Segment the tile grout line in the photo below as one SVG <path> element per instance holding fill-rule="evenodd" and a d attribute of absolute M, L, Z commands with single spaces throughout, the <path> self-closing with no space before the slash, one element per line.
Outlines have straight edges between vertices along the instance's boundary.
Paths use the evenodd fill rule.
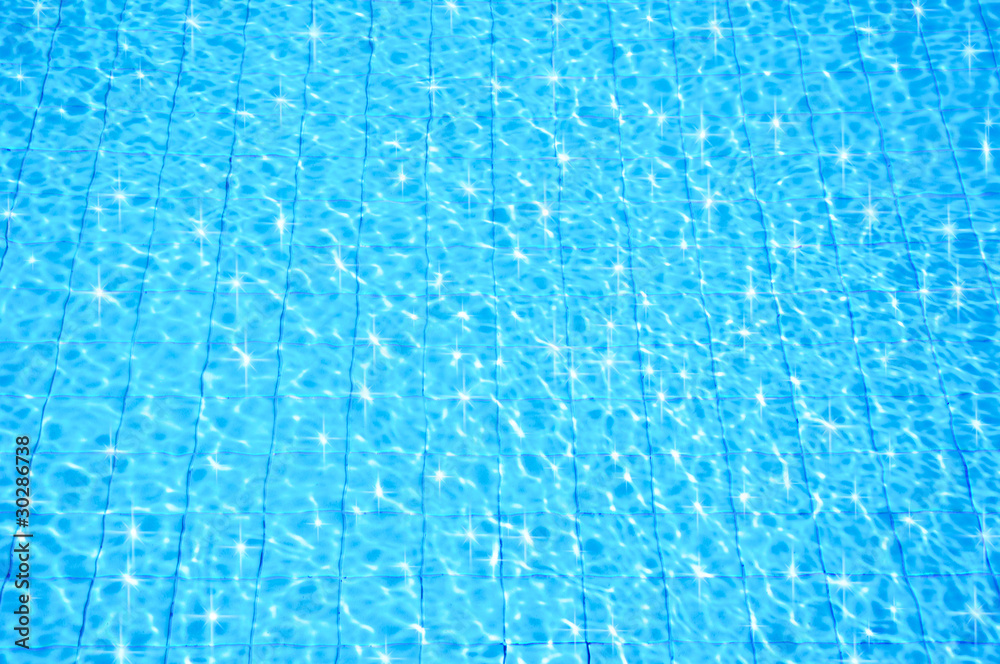
<path fill-rule="evenodd" d="M 356 341 L 360 317 L 361 264 L 360 257 L 361 242 L 364 224 L 365 204 L 365 180 L 369 147 L 370 122 L 368 116 L 370 101 L 369 85 L 371 76 L 375 49 L 374 31 L 375 27 L 374 0 L 368 0 L 369 18 L 369 27 L 367 37 L 369 53 L 365 83 L 365 125 L 364 156 L 360 176 L 360 198 L 356 239 L 357 245 L 355 253 L 355 316 L 352 339 Z M 348 370 L 348 377 L 350 388 L 345 416 L 345 445 L 343 471 L 344 477 L 341 495 L 341 531 L 338 561 L 338 582 L 336 614 L 337 618 L 337 639 L 338 645 L 333 664 L 339 664 L 342 638 L 342 611 L 344 550 L 347 527 L 346 495 L 349 484 L 349 471 L 351 408 L 354 402 L 355 385 L 354 372 L 357 344 L 352 341 L 351 359 Z"/>
<path fill-rule="evenodd" d="M 631 288 L 633 330 L 635 335 L 635 345 L 636 359 L 639 366 L 639 384 L 642 409 L 643 428 L 647 447 L 646 461 L 650 479 L 650 496 L 655 547 L 660 569 L 660 579 L 663 592 L 668 649 L 672 662 L 674 658 L 674 650 L 672 630 L 670 590 L 666 580 L 666 569 L 663 556 L 657 513 L 657 490 L 655 484 L 655 476 L 653 446 L 649 425 L 645 381 L 642 370 L 643 362 L 643 353 L 633 261 L 632 233 L 629 218 L 629 202 L 627 197 L 624 156 L 621 128 L 622 121 L 620 117 L 615 117 L 619 163 L 618 171 L 623 218 L 626 228 L 626 247 L 629 280 Z M 615 110 L 620 110 L 617 76 L 617 47 L 614 36 L 613 19 L 610 0 L 605 0 L 604 5 L 611 51 L 612 91 Z"/>
<path fill-rule="evenodd" d="M 148 270 L 151 260 L 152 243 L 156 230 L 156 213 L 160 201 L 156 200 L 149 238 L 146 245 L 145 260 L 136 307 L 136 314 L 130 341 L 127 365 L 127 378 L 121 401 L 121 411 L 115 431 L 113 440 L 109 440 L 112 456 L 104 509 L 101 522 L 101 536 L 94 562 L 94 574 L 90 581 L 85 598 L 80 629 L 78 635 L 75 661 L 79 661 L 92 595 L 93 588 L 97 580 L 100 561 L 107 535 L 107 518 L 110 510 L 113 483 L 118 464 L 117 459 L 118 445 L 127 407 L 127 401 L 132 378 L 132 363 L 134 346 L 140 323 L 141 309 Z M 119 57 L 121 28 L 128 5 L 128 0 L 124 0 L 115 34 L 115 53 L 109 74 L 109 79 L 104 98 L 104 113 L 90 183 L 84 200 L 86 208 L 80 224 L 85 224 L 91 190 L 97 174 L 99 158 L 107 125 L 108 103 L 113 86 L 115 66 Z M 169 136 L 170 120 L 168 119 L 167 137 L 165 141 L 161 167 L 164 163 L 169 149 Z M 175 86 L 174 99 L 179 85 L 179 75 Z M 158 178 L 157 194 L 160 190 L 161 178 Z"/>
<path fill-rule="evenodd" d="M 299 188 L 299 176 L 302 169 L 301 162 L 303 147 L 303 136 L 305 120 L 308 114 L 309 86 L 309 79 L 314 63 L 314 49 L 307 47 L 307 67 L 303 79 L 302 112 L 300 119 L 298 142 L 298 158 L 295 163 L 294 178 L 294 192 L 292 204 L 288 256 L 285 268 L 285 285 L 282 297 L 276 353 L 277 366 L 272 399 L 272 419 L 271 436 L 263 481 L 261 509 L 262 534 L 258 566 L 254 587 L 254 593 L 248 647 L 248 663 L 252 664 L 254 657 L 254 643 L 256 632 L 261 579 L 265 558 L 265 550 L 268 542 L 267 533 L 267 509 L 268 483 L 275 453 L 278 430 L 278 406 L 280 398 L 279 393 L 283 365 L 282 342 L 288 308 L 287 303 L 290 285 L 294 251 L 294 237 L 297 224 L 296 218 Z M 311 0 L 310 5 L 311 14 L 315 17 L 315 0 Z M 249 18 L 249 2 L 247 8 L 247 18 Z"/>
<path fill-rule="evenodd" d="M 198 413 L 194 423 L 194 440 L 185 475 L 185 504 L 181 519 L 180 531 L 178 536 L 177 555 L 173 577 L 173 586 L 167 616 L 167 624 L 163 650 L 163 663 L 167 664 L 170 651 L 170 643 L 180 570 L 186 524 L 190 506 L 191 484 L 194 462 L 198 452 L 200 424 L 203 418 L 205 403 L 205 378 L 211 355 L 211 344 L 206 342 L 206 354 L 199 381 L 200 392 Z M 234 107 L 231 151 L 225 183 L 225 197 L 220 216 L 220 226 L 211 304 L 209 314 L 207 340 L 211 342 L 214 325 L 214 318 L 225 233 L 225 218 L 228 207 L 233 171 L 234 155 L 238 131 L 237 127 L 239 117 L 237 113 L 242 77 L 242 64 L 245 58 L 245 43 L 241 57 L 241 69 L 236 86 L 237 98 L 234 103 Z M 182 60 L 187 51 L 187 28 L 185 27 L 182 43 Z M 249 19 L 251 0 L 247 0 L 244 28 Z M 179 67 L 177 77 L 177 87 L 174 94 L 175 98 L 179 87 L 183 68 Z"/>
<path fill-rule="evenodd" d="M 570 452 L 573 470 L 573 495 L 575 512 L 573 516 L 576 553 L 580 578 L 580 586 L 583 624 L 582 631 L 588 664 L 591 662 L 591 646 L 589 633 L 588 604 L 586 585 L 586 567 L 580 521 L 579 476 L 577 457 L 578 430 L 574 402 L 573 358 L 569 318 L 570 306 L 566 282 L 562 227 L 562 197 L 564 181 L 564 166 L 558 163 L 558 142 L 556 138 L 559 120 L 558 116 L 556 95 L 553 94 L 553 147 L 559 172 L 555 218 L 558 247 L 559 271 L 562 290 L 565 336 L 569 352 L 569 363 L 567 367 L 567 381 L 568 403 L 571 427 Z M 557 9 L 554 1 L 550 9 L 553 20 L 553 31 L 550 37 L 551 45 L 551 71 L 555 72 L 557 42 L 555 38 L 555 20 Z M 553 305 L 553 317 L 557 316 L 556 305 Z"/>
<path fill-rule="evenodd" d="M 494 391 L 493 400 L 495 404 L 494 432 L 497 448 L 496 462 L 497 474 L 497 491 L 496 495 L 497 515 L 497 548 L 495 553 L 500 573 L 499 580 L 501 596 L 502 653 L 501 664 L 506 664 L 508 656 L 507 617 L 507 594 L 504 582 L 503 524 L 502 499 L 503 467 L 502 440 L 500 432 L 500 356 L 502 345 L 500 334 L 500 302 L 498 294 L 495 259 L 496 255 L 496 193 L 495 174 L 496 170 L 495 153 L 495 114 L 496 100 L 495 95 L 491 94 L 490 139 L 490 170 L 491 192 L 490 206 L 491 240 L 491 257 L 490 261 L 493 295 L 494 321 L 494 354 L 493 371 Z M 490 15 L 490 72 L 496 76 L 495 42 L 495 21 L 493 0 L 488 0 Z"/>
<path fill-rule="evenodd" d="M 427 330 L 429 325 L 430 311 L 429 208 L 430 197 L 428 183 L 430 137 L 433 115 L 434 92 L 431 88 L 434 77 L 433 66 L 434 0 L 430 0 L 427 71 L 428 97 L 428 119 L 425 126 L 423 174 L 424 180 L 424 204 L 423 208 L 424 226 L 424 280 L 425 284 L 424 301 L 424 321 L 421 344 L 421 391 L 420 395 L 423 414 L 424 432 L 424 444 L 421 462 L 420 489 L 421 517 L 420 568 L 419 576 L 420 582 L 419 635 L 418 664 L 423 663 L 426 628 L 425 619 L 425 568 L 427 525 L 427 515 L 425 507 L 426 477 L 426 464 L 429 445 L 429 423 L 426 390 Z"/>

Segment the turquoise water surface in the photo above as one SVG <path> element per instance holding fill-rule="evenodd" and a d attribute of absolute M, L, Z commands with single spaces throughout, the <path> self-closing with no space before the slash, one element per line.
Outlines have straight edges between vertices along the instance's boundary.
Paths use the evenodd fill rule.
<path fill-rule="evenodd" d="M 6 219 L 0 266 L 0 409 L 3 443 L 1 532 L 17 534 L 2 562 L 0 660 L 14 662 L 686 662 L 1000 662 L 1000 303 L 999 173 L 992 152 L 1000 115 L 1000 3 L 989 1 L 515 1 L 50 0 L 33 4 L 4 1 L 0 29 L 0 202 Z M 17 646 L 18 545 L 30 531 L 30 651 Z M 17 527 L 16 480 L 30 462 L 30 521 Z"/>

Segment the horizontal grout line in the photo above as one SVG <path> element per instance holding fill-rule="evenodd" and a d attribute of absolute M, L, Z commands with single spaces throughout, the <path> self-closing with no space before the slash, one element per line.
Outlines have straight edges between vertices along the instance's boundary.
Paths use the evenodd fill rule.
<path fill-rule="evenodd" d="M 760 451 L 746 448 L 737 452 L 706 452 L 702 453 L 686 452 L 654 452 L 651 456 L 655 459 L 672 460 L 676 458 L 695 460 L 737 457 L 790 458 L 821 457 L 870 457 L 877 455 L 890 456 L 889 452 L 873 452 L 870 448 L 835 451 L 819 450 L 805 453 L 794 451 L 776 453 L 772 450 Z M 555 459 L 572 458 L 564 451 L 554 451 L 547 454 L 539 452 L 511 452 L 496 454 L 429 450 L 428 456 L 469 460 L 519 459 L 530 458 L 549 461 Z M 580 458 L 611 459 L 618 458 L 640 460 L 648 459 L 650 455 L 644 453 L 622 452 L 615 450 L 604 452 L 579 452 L 572 457 Z M 322 450 L 316 449 L 292 449 L 274 452 L 273 456 L 343 456 L 346 452 L 344 448 Z M 364 457 L 408 457 L 421 458 L 424 452 L 408 452 L 396 450 L 355 450 L 349 453 Z M 104 448 L 88 450 L 70 449 L 48 452 L 36 452 L 35 456 L 51 456 L 61 458 L 70 455 L 90 455 L 108 457 L 108 451 Z M 918 456 L 926 454 L 941 455 L 951 455 L 960 453 L 953 447 L 916 450 L 891 451 L 892 457 Z M 189 458 L 193 452 L 169 452 L 162 450 L 146 452 L 117 450 L 115 454 L 128 457 L 157 456 L 180 458 Z M 267 458 L 267 453 L 245 452 L 233 449 L 217 450 L 214 454 L 202 456 L 215 458 L 225 456 L 248 458 Z M 960 452 L 971 454 L 994 454 L 1000 452 L 1000 448 L 963 447 Z M 14 456 L 14 452 L 0 452 L 0 458 L 6 455 Z M 778 484 L 773 489 L 783 491 L 785 486 Z M 756 510 L 760 514 L 779 514 L 772 512 L 763 512 Z M 812 424 L 817 430 L 820 425 Z M 827 447 L 824 442 L 819 447 Z"/>
<path fill-rule="evenodd" d="M 491 119 L 491 115 L 478 113 L 466 114 L 453 113 L 425 116 L 402 113 L 344 113 L 309 111 L 307 118 L 332 118 L 351 119 L 355 118 L 412 120 L 423 122 L 436 120 L 440 123 L 451 123 L 457 121 L 487 121 Z M 746 118 L 760 118 L 761 124 L 768 124 L 776 112 L 772 111 L 750 112 L 740 115 L 725 115 L 701 112 L 697 115 L 686 114 L 654 113 L 649 110 L 643 113 L 622 112 L 620 118 L 637 122 L 645 120 L 659 122 L 669 120 L 691 121 L 712 120 L 731 120 L 742 121 Z M 933 122 L 940 122 L 940 113 L 955 113 L 973 111 L 992 111 L 992 106 L 946 106 L 940 111 L 936 108 L 915 108 L 911 110 L 880 110 L 879 117 L 929 116 Z M 613 120 L 617 115 L 594 115 L 575 112 L 568 116 L 533 114 L 529 116 L 519 113 L 511 115 L 496 115 L 493 119 L 497 121 L 559 121 L 568 123 L 577 120 Z M 785 110 L 778 113 L 781 118 L 801 117 L 804 121 L 815 117 L 874 116 L 870 111 L 838 109 L 823 111 L 807 111 Z M 258 115 L 245 113 L 245 109 L 235 111 L 227 109 L 223 111 L 213 110 L 191 109 L 174 114 L 192 116 L 211 115 L 229 118 L 236 114 L 242 117 L 280 119 L 282 115 L 275 111 L 269 110 Z M 80 109 L 99 111 L 102 107 L 89 104 L 75 104 L 44 106 L 33 106 L 9 102 L 0 102 L 0 107 L 18 108 L 27 111 L 46 109 L 60 111 Z M 162 113 L 136 110 L 129 107 L 109 108 L 119 114 L 129 114 L 146 117 L 156 117 Z M 475 76 L 466 80 L 489 81 Z M 68 69 L 93 70 L 86 66 Z M 272 102 L 260 101 L 264 106 L 273 106 Z M 424 81 L 424 77 L 413 77 L 418 81 Z M 793 125 L 798 122 L 782 122 Z M 582 108 L 593 108 L 589 104 Z M 796 71 L 788 74 L 797 76 Z"/>
<path fill-rule="evenodd" d="M 666 75 L 662 74 L 642 74 L 634 73 L 618 74 L 617 78 L 634 79 L 667 80 L 672 84 L 673 80 L 721 78 L 760 78 L 771 80 L 787 77 L 794 80 L 797 88 L 800 70 L 761 70 L 737 73 L 735 60 L 729 60 L 723 52 L 719 56 L 728 65 L 710 73 L 689 70 L 699 68 L 697 63 L 688 62 L 689 71 Z M 921 73 L 966 74 L 995 71 L 997 67 L 981 66 L 930 66 L 922 65 L 902 65 L 868 71 L 868 76 L 898 75 L 902 73 Z M 830 78 L 834 76 L 848 74 L 863 78 L 865 73 L 860 69 L 848 68 L 841 64 L 839 68 L 829 70 L 819 69 L 800 72 L 808 76 Z M 616 76 L 609 71 L 602 73 L 559 75 L 561 81 L 613 81 Z M 366 72 L 360 70 L 355 73 L 333 73 L 322 71 L 311 72 L 312 77 L 335 80 L 352 79 L 363 81 L 367 76 Z M 546 73 L 521 75 L 497 73 L 497 81 L 550 81 L 550 76 Z M 428 76 L 412 74 L 396 74 L 385 72 L 372 72 L 371 77 L 376 79 L 405 80 L 424 83 Z M 144 75 L 158 74 L 172 78 L 177 77 L 177 70 L 168 68 L 175 61 L 167 59 L 158 66 L 141 70 Z M 466 83 L 470 81 L 490 81 L 487 77 L 480 75 L 456 76 L 435 77 L 436 82 Z M 274 80 L 302 75 L 298 72 L 275 74 L 273 70 L 261 70 L 244 71 L 244 77 L 265 75 Z M 75 66 L 51 67 L 56 72 L 83 71 L 96 72 L 103 77 L 108 77 L 99 65 L 92 66 Z M 226 74 L 227 70 L 200 67 L 189 67 L 184 70 L 192 77 L 197 74 L 216 75 Z M 679 44 L 682 40 L 664 39 L 629 39 L 628 44 L 648 43 Z M 138 75 L 139 68 L 117 67 L 112 70 L 114 74 L 129 74 Z M 524 36 L 510 39 L 519 45 L 532 41 Z M 966 32 L 956 31 L 947 33 L 965 36 Z M 506 101 L 513 101 L 499 97 L 497 106 Z M 17 63 L 23 74 L 24 63 Z M 876 56 L 868 56 L 868 60 L 878 60 Z M 789 34 L 789 41 L 794 40 L 793 35 Z M 339 60 L 345 65 L 351 61 Z M 616 48 L 620 48 L 622 44 L 616 44 Z M 514 99 L 520 98 L 514 93 Z M 516 60 L 515 65 L 522 63 Z M 713 39 L 709 36 L 705 41 Z M 311 85 L 306 89 L 314 89 Z"/>
<path fill-rule="evenodd" d="M 893 340 L 848 339 L 815 343 L 791 342 L 786 339 L 774 342 L 737 342 L 737 350 L 777 348 L 784 344 L 788 347 L 816 348 L 855 345 L 892 346 L 910 344 L 917 346 L 926 344 L 955 345 L 991 344 L 1000 343 L 1000 339 L 980 338 L 960 339 L 946 339 L 905 338 Z M 71 345 L 122 344 L 131 343 L 155 346 L 185 345 L 199 347 L 204 345 L 230 347 L 234 345 L 234 341 L 190 341 L 164 340 L 134 341 L 101 339 L 89 340 L 0 340 L 0 346 L 13 345 Z M 360 340 L 356 343 L 333 344 L 325 342 L 293 342 L 282 340 L 282 346 L 311 348 L 316 347 L 339 349 L 362 347 L 371 347 L 369 343 Z M 449 355 L 458 350 L 493 350 L 495 344 L 430 344 L 427 349 L 440 351 L 442 355 Z M 635 350 L 635 344 L 612 344 L 593 345 L 558 345 L 559 350 L 582 351 Z M 708 340 L 642 343 L 641 350 L 687 347 L 706 348 Z M 501 349 L 551 351 L 552 346 L 546 343 L 533 344 L 502 344 Z M 397 343 L 385 339 L 381 345 L 394 348 L 421 349 L 422 345 Z M 246 340 L 247 345 L 277 346 L 276 340 Z M 727 344 L 721 339 L 711 339 L 713 343 Z M 657 374 L 663 374 L 661 370 L 655 370 Z M 691 375 L 700 375 L 697 371 Z"/>
<path fill-rule="evenodd" d="M 866 242 L 799 242 L 784 244 L 773 242 L 769 245 L 743 244 L 671 244 L 667 243 L 647 244 L 633 243 L 633 253 L 648 250 L 677 250 L 682 252 L 708 249 L 721 250 L 752 250 L 776 252 L 780 249 L 788 252 L 825 249 L 837 247 L 871 248 L 893 246 L 914 246 L 926 249 L 928 242 L 924 240 L 909 240 Z M 372 244 L 368 243 L 310 244 L 295 241 L 294 248 L 327 250 L 340 249 L 365 249 L 406 250 L 422 253 L 423 248 L 415 244 Z M 608 244 L 575 245 L 561 244 L 540 245 L 518 244 L 498 245 L 498 248 L 557 253 L 561 250 L 588 251 L 611 250 L 628 251 L 618 245 Z M 10 239 L 10 245 L 27 247 L 68 244 L 72 246 L 133 248 L 134 244 L 114 240 L 77 242 L 73 240 L 22 240 Z M 287 245 L 280 241 L 234 243 L 223 245 L 230 249 L 245 249 L 278 248 L 283 251 Z M 493 250 L 482 244 L 432 244 L 427 247 L 433 250 L 468 249 Z M 200 246 L 197 241 L 150 242 L 151 247 L 163 247 L 193 249 Z M 953 252 L 976 244 L 976 239 L 961 240 L 953 239 Z M 973 229 L 958 228 L 956 234 L 974 233 Z M 930 243 L 942 254 L 939 238 Z M 194 235 L 194 231 L 175 230 L 175 234 Z M 939 236 L 940 230 L 927 228 Z M 216 235 L 218 231 L 205 231 Z"/>
<path fill-rule="evenodd" d="M 493 396 L 486 397 L 468 396 L 466 403 L 494 403 L 494 399 L 502 403 L 543 402 L 561 403 L 580 402 L 615 403 L 621 404 L 642 403 L 650 404 L 687 401 L 759 401 L 759 395 L 679 396 L 666 396 L 661 400 L 654 394 L 644 399 L 640 398 L 597 396 L 574 394 L 573 399 L 551 396 L 539 397 L 506 397 L 497 399 Z M 254 400 L 272 401 L 289 399 L 300 400 L 346 400 L 357 395 L 332 395 L 324 394 L 285 394 L 205 395 L 205 401 Z M 925 394 L 868 394 L 867 399 L 892 399 L 899 400 L 994 396 L 1000 395 L 999 391 L 983 391 L 979 392 L 955 392 L 944 395 L 931 393 Z M 863 400 L 866 396 L 843 393 L 824 394 L 826 395 L 778 394 L 765 396 L 765 402 L 782 402 L 797 399 L 831 399 Z M 380 397 L 380 401 L 391 400 L 419 400 L 459 402 L 464 400 L 457 396 L 392 395 L 375 393 L 371 397 Z M 51 393 L 51 399 L 109 399 L 120 401 L 122 396 L 111 394 L 65 394 Z M 193 395 L 170 395 L 138 394 L 129 397 L 136 399 L 176 399 L 200 401 L 202 397 Z M 0 393 L 1 399 L 22 399 L 30 401 L 44 399 L 46 395 Z M 489 384 L 493 381 L 481 380 L 481 384 Z M 656 420 L 653 415 L 648 420 Z"/>
<path fill-rule="evenodd" d="M 824 289 L 813 289 L 797 291 L 760 291 L 756 298 L 805 296 L 814 295 L 829 295 L 837 301 L 843 301 L 843 295 L 877 294 L 892 295 L 947 294 L 954 299 L 955 289 L 951 288 L 927 288 L 918 290 L 900 289 L 866 289 L 840 292 Z M 168 289 L 162 290 L 145 288 L 141 290 L 103 290 L 109 296 L 135 295 L 141 292 L 151 295 L 183 294 L 188 295 L 219 295 L 231 298 L 261 296 L 273 297 L 273 293 L 266 291 L 245 291 L 225 293 L 193 289 Z M 419 300 L 425 299 L 440 300 L 443 296 L 436 294 L 379 291 L 359 293 L 362 297 Z M 570 290 L 566 293 L 573 298 L 589 300 L 622 299 L 639 299 L 629 291 L 603 294 L 587 294 Z M 43 288 L 23 285 L 0 287 L 0 292 L 67 293 L 67 288 Z M 296 291 L 288 290 L 287 295 L 325 297 L 354 294 L 347 291 Z M 687 291 L 643 293 L 646 298 L 697 297 L 700 293 Z M 489 292 L 464 291 L 443 294 L 448 297 L 481 297 L 492 301 L 494 297 Z M 731 290 L 727 291 L 705 291 L 705 295 L 711 297 L 746 297 L 746 291 Z M 961 286 L 962 294 L 968 293 L 991 292 L 991 286 L 985 285 L 981 287 L 973 286 Z M 528 299 L 543 299 L 562 295 L 538 295 L 504 292 L 504 296 L 522 297 Z M 69 290 L 73 295 L 92 295 L 91 291 Z M 589 268 L 593 270 L 609 271 L 613 268 L 601 266 Z M 969 309 L 973 304 L 965 302 L 960 308 Z M 789 312 L 781 312 L 787 317 Z"/>
<path fill-rule="evenodd" d="M 496 514 L 491 512 L 464 512 L 452 514 L 442 514 L 386 510 L 340 510 L 329 508 L 294 511 L 248 511 L 190 510 L 186 512 L 161 512 L 150 510 L 142 510 L 139 516 L 164 517 L 202 516 L 206 517 L 225 516 L 236 519 L 263 516 L 317 516 L 323 514 L 358 516 L 417 517 L 425 516 L 442 519 L 459 519 L 476 518 L 496 523 Z M 825 509 L 815 513 L 809 511 L 787 512 L 762 511 L 753 509 L 730 511 L 715 511 L 707 509 L 699 513 L 693 510 L 682 512 L 674 512 L 658 508 L 655 514 L 680 517 L 703 518 L 715 516 L 735 516 L 747 519 L 763 517 L 782 517 L 815 518 L 816 514 L 840 515 L 855 519 L 863 519 L 870 516 L 907 515 L 930 515 L 934 514 L 975 517 L 977 521 L 986 515 L 999 516 L 996 512 L 971 512 L 944 510 L 871 511 L 860 509 L 856 517 L 853 513 L 853 508 L 838 510 Z M 560 517 L 572 519 L 578 516 L 611 517 L 626 519 L 637 517 L 652 517 L 653 511 L 624 511 L 606 512 L 586 510 L 565 513 L 544 511 L 505 510 L 504 517 Z M 105 512 L 88 512 L 71 510 L 57 513 L 33 512 L 33 517 L 88 516 L 104 516 Z M 106 515 L 132 518 L 135 513 L 108 510 Z M 517 530 L 517 524 L 513 524 L 508 518 L 502 526 L 508 530 Z M 839 497 L 845 500 L 851 498 L 845 495 Z M 775 489 L 785 490 L 779 484 Z M 323 523 L 327 527 L 335 524 Z M 125 540 L 126 533 L 120 533 Z"/>
<path fill-rule="evenodd" d="M 298 576 L 261 574 L 259 580 L 296 581 L 314 580 L 327 581 L 390 580 L 405 580 L 410 578 L 437 579 L 504 579 L 508 580 L 527 579 L 555 579 L 578 580 L 580 576 L 555 572 L 543 572 L 497 575 L 482 573 L 442 573 L 406 574 L 402 573 L 394 574 L 349 575 L 345 576 L 310 574 Z M 847 576 L 850 580 L 862 583 L 866 581 L 896 578 L 894 574 L 871 572 L 858 572 L 833 575 L 820 571 L 814 572 L 798 571 L 798 577 Z M 947 573 L 907 573 L 908 578 L 991 577 L 990 572 L 954 571 Z M 69 576 L 47 577 L 32 575 L 33 579 L 40 581 L 88 581 L 93 580 L 122 583 L 121 576 L 99 575 L 92 577 L 75 577 Z M 254 580 L 249 578 L 177 576 L 178 581 L 219 581 L 237 584 Z M 587 571 L 587 579 L 616 580 L 648 580 L 650 575 L 608 575 Z M 747 572 L 744 578 L 758 580 L 778 580 L 791 583 L 786 574 L 767 575 Z M 130 574 L 130 579 L 149 581 L 174 580 L 173 576 Z M 712 573 L 710 578 L 702 578 L 702 584 L 717 579 L 733 580 L 742 578 L 740 574 Z M 699 579 L 698 575 L 672 573 L 670 580 L 690 581 Z M 524 560 L 522 556 L 507 559 L 512 560 Z"/>
<path fill-rule="evenodd" d="M 546 647 L 551 650 L 555 646 L 603 646 L 618 649 L 622 647 L 648 647 L 656 645 L 678 644 L 703 646 L 747 646 L 746 641 L 740 640 L 723 641 L 706 639 L 700 640 L 672 638 L 668 640 L 630 641 L 624 638 L 607 641 L 582 636 L 578 641 L 553 640 L 533 642 L 520 642 L 515 640 L 474 642 L 430 641 L 423 638 L 411 642 L 401 641 L 390 644 L 386 641 L 364 644 L 297 644 L 280 641 L 269 643 L 255 643 L 252 649 L 275 648 L 286 648 L 301 650 L 373 649 L 377 654 L 384 648 L 415 648 L 433 646 L 464 648 L 498 648 L 505 645 L 509 648 Z M 938 645 L 961 645 L 988 648 L 1000 645 L 1000 641 L 977 640 L 946 640 L 940 639 L 881 641 L 877 638 L 870 639 L 871 646 L 903 646 L 923 644 Z M 185 649 L 202 650 L 228 649 L 246 650 L 250 647 L 244 643 L 217 643 L 211 644 L 180 644 L 172 643 L 168 646 L 158 645 L 128 645 L 129 651 L 156 651 Z M 778 640 L 767 639 L 768 646 L 829 646 L 834 650 L 842 645 L 842 641 L 790 640 Z M 75 650 L 98 650 L 111 656 L 115 652 L 106 645 L 84 644 L 78 647 L 74 645 L 31 645 L 32 650 L 70 649 Z M 15 645 L 1 645 L 0 651 L 16 649 Z M 440 626 L 439 631 L 451 631 Z M 863 642 L 869 643 L 867 636 Z"/>
<path fill-rule="evenodd" d="M 672 171 L 669 161 L 684 162 L 701 160 L 700 155 L 687 153 L 682 147 L 684 154 L 666 157 L 661 155 L 617 157 L 613 155 L 603 156 L 569 157 L 568 161 L 562 161 L 559 156 L 543 156 L 527 157 L 511 147 L 511 153 L 517 156 L 501 157 L 451 155 L 442 153 L 435 156 L 435 162 L 454 162 L 467 163 L 480 162 L 520 164 L 524 163 L 563 164 L 563 171 L 570 172 L 578 163 L 591 164 L 607 163 L 612 167 L 622 162 L 644 164 L 656 161 L 666 165 Z M 762 162 L 792 158 L 810 160 L 825 158 L 830 161 L 838 161 L 836 153 L 806 152 L 749 152 L 744 145 L 738 145 L 728 154 L 714 158 L 707 154 L 703 162 L 757 161 Z M 277 153 L 240 153 L 232 155 L 234 159 L 281 159 L 301 164 L 322 161 L 364 161 L 364 155 L 342 154 L 304 154 L 300 156 Z M 981 154 L 983 149 L 975 147 L 959 148 L 944 149 L 867 151 L 852 153 L 854 157 L 873 157 L 894 156 L 904 158 L 915 155 L 938 154 Z M 3 152 L 10 154 L 30 153 L 87 155 L 97 152 L 92 148 L 32 148 L 2 148 Z M 167 157 L 194 157 L 221 161 L 228 158 L 226 154 L 207 152 L 171 152 Z M 702 199 L 668 199 L 658 200 L 630 199 L 630 206 L 639 203 L 703 203 Z M 102 147 L 101 154 L 153 158 L 153 153 L 125 151 Z M 411 163 L 416 166 L 415 158 L 393 156 L 379 159 L 380 163 L 399 164 Z M 760 199 L 762 204 L 773 204 L 803 200 L 824 200 L 828 197 L 808 197 L 810 198 Z M 872 196 L 872 200 L 890 200 L 894 198 L 926 197 L 924 192 L 918 194 L 886 195 Z M 996 196 L 996 192 L 987 191 L 980 194 L 950 194 L 955 198 L 972 198 Z M 715 200 L 719 204 L 755 201 L 755 198 Z M 627 181 L 648 182 L 648 175 L 626 177 Z M 466 206 L 466 200 L 435 202 Z M 392 182 L 398 174 L 386 171 L 386 182 Z M 867 200 L 866 196 L 836 197 L 849 200 Z M 658 182 L 667 184 L 673 182 L 661 173 Z M 819 173 L 813 165 L 802 177 Z M 935 192 L 931 196 L 947 197 L 946 192 Z M 392 199 L 378 199 L 365 202 L 392 202 Z M 421 199 L 413 199 L 405 202 L 419 204 Z M 399 186 L 390 186 L 388 191 L 394 191 Z M 577 202 L 568 198 L 564 203 Z M 334 201 L 347 200 L 351 199 L 328 199 Z M 306 201 L 323 200 L 305 198 Z M 975 171 L 982 167 L 977 163 Z M 128 194 L 132 199 L 137 194 Z M 59 196 L 74 199 L 79 197 Z"/>

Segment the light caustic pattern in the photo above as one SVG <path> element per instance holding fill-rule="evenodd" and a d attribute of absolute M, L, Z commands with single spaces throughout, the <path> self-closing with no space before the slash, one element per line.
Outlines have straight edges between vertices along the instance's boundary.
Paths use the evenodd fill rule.
<path fill-rule="evenodd" d="M 995 2 L 487 1 L 273 3 L 269 0 L 46 2 L 4 8 L 0 134 L 4 224 L 0 282 L 3 431 L 32 436 L 34 659 L 56 662 L 992 662 L 1000 649 L 1000 434 L 997 173 L 991 140 L 1000 106 L 996 48 L 1000 8 Z M 0 614 L 9 617 L 16 600 L 9 570 L 0 590 Z M 5 637 L 0 649 L 10 662 L 25 656 Z"/>

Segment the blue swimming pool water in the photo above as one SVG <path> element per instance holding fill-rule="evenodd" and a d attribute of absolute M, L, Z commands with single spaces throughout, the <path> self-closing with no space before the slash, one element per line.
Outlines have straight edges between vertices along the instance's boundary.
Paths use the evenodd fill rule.
<path fill-rule="evenodd" d="M 16 647 L 18 557 L 4 555 L 2 660 L 14 662 L 999 662 L 1000 449 L 997 167 L 991 154 L 1000 104 L 996 48 L 1000 4 L 978 0 L 939 2 L 543 2 L 490 2 L 52 1 L 3 5 L 0 183 L 6 223 L 0 265 L 4 526 L 15 532 L 15 436 L 30 437 L 30 560 L 31 652 Z"/>

